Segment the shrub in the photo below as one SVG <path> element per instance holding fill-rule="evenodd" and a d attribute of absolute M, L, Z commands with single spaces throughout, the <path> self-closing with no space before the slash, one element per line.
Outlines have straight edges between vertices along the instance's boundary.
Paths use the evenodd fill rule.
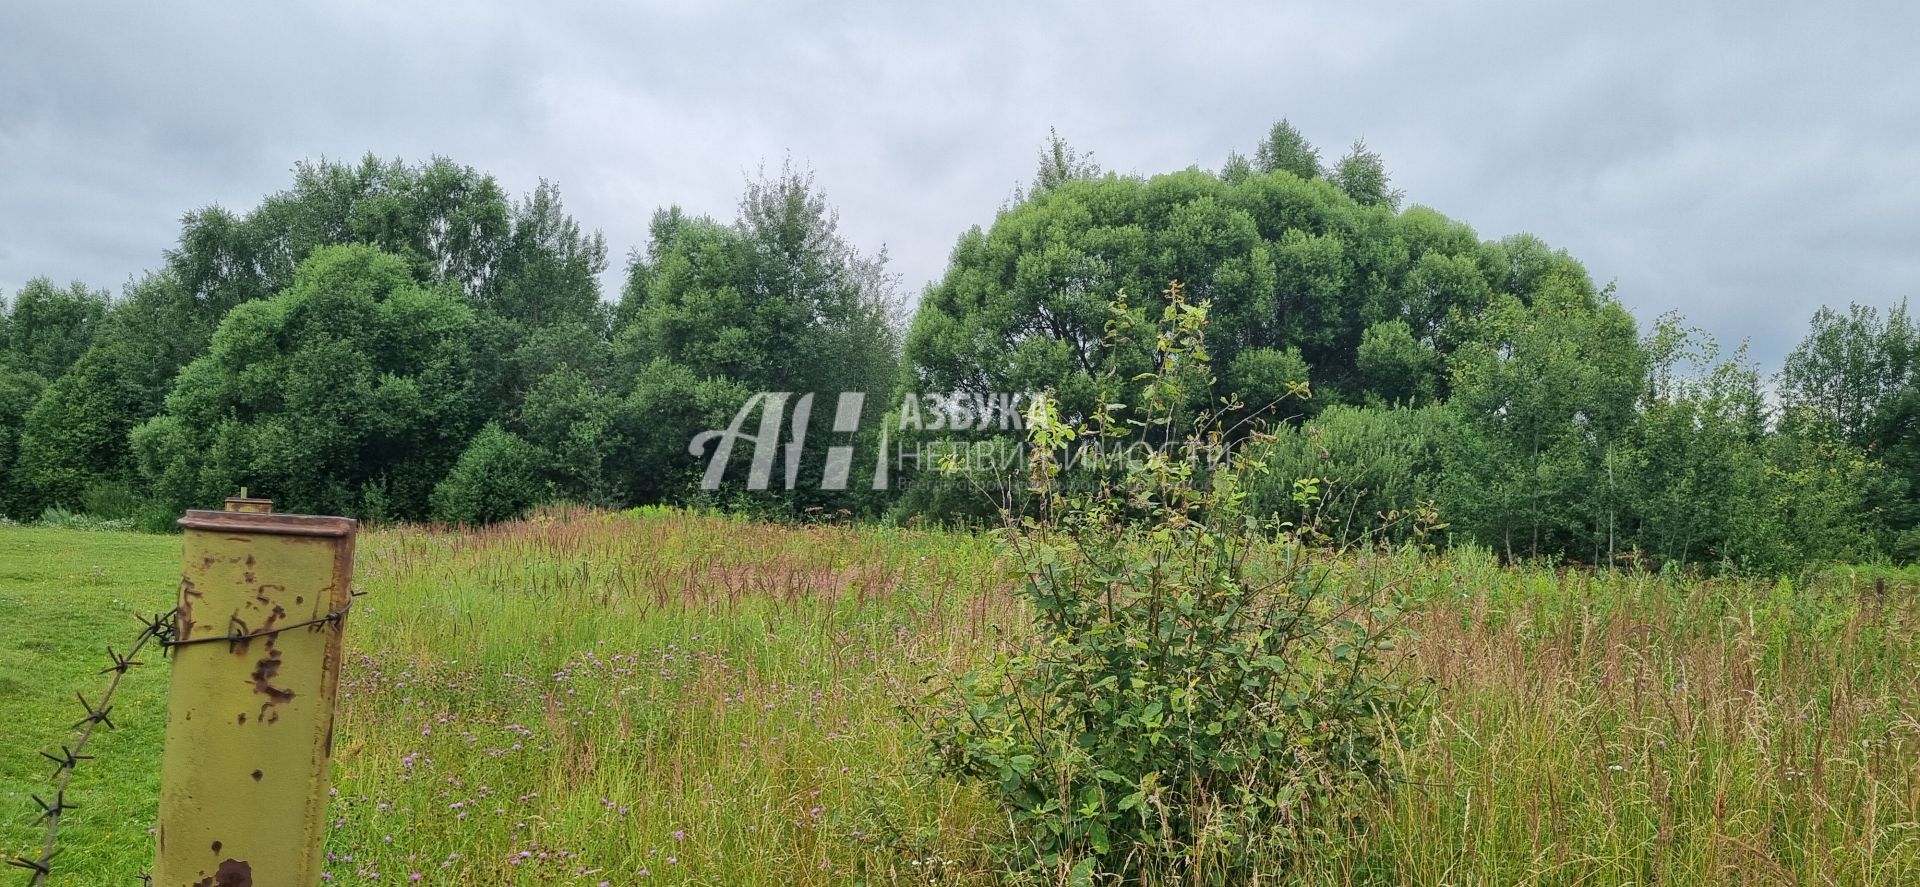
<path fill-rule="evenodd" d="M 56 506 L 46 508 L 36 523 L 40 526 L 54 528 L 94 531 L 125 531 L 133 528 L 133 521 L 127 518 L 105 519 L 83 512 L 76 512 Z"/>
<path fill-rule="evenodd" d="M 82 494 L 81 503 L 85 512 L 104 519 L 122 519 L 133 518 L 145 503 L 127 484 L 109 481 L 97 481 L 88 485 Z"/>
<path fill-rule="evenodd" d="M 1436 522 L 1431 504 L 1441 497 L 1438 480 L 1444 469 L 1444 444 L 1453 431 L 1450 413 L 1441 407 L 1401 408 L 1333 406 L 1302 426 L 1276 428 L 1263 473 L 1251 486 L 1253 508 L 1261 514 L 1300 515 L 1294 499 L 1299 480 L 1318 481 L 1320 496 L 1310 505 L 1319 530 L 1340 544 L 1417 539 Z"/>
<path fill-rule="evenodd" d="M 103 524 L 157 534 L 171 533 L 177 530 L 176 521 L 181 515 L 179 510 L 155 497 L 141 495 L 124 483 L 109 481 L 98 481 L 87 486 L 82 498 L 84 513 L 98 519 Z"/>
<path fill-rule="evenodd" d="M 549 488 L 540 477 L 541 455 L 537 449 L 494 423 L 488 423 L 475 437 L 444 480 L 435 487 L 431 500 L 434 519 L 449 523 L 480 524 L 513 518 L 548 497 Z"/>
<path fill-rule="evenodd" d="M 1920 527 L 1916 527 L 1907 530 L 1897 536 L 1892 548 L 1892 556 L 1896 562 L 1906 564 L 1920 563 Z"/>
<path fill-rule="evenodd" d="M 936 688 L 924 713 L 937 769 L 980 785 L 1004 809 L 1013 832 L 999 850 L 1023 880 L 1067 884 L 1238 884 L 1281 869 L 1336 829 L 1361 797 L 1390 778 L 1385 737 L 1406 696 L 1388 680 L 1379 653 L 1394 646 L 1396 611 L 1360 579 L 1342 579 L 1332 559 L 1305 545 L 1297 527 L 1264 522 L 1246 507 L 1246 484 L 1262 460 L 1230 453 L 1212 418 L 1199 416 L 1177 452 L 1149 452 L 1085 492 L 1061 492 L 1062 457 L 1074 440 L 1114 441 L 1135 434 L 1166 438 L 1174 405 L 1190 401 L 1177 384 L 1206 363 L 1201 337 L 1206 305 L 1186 305 L 1176 285 L 1156 337 L 1159 369 L 1146 378 L 1145 417 L 1123 421 L 1103 407 L 1083 427 L 1065 427 L 1046 396 L 1030 410 L 1031 478 L 1040 510 L 1000 530 L 1005 557 L 1018 568 L 1016 592 L 1033 616 L 1033 634 L 993 661 Z M 1129 334 L 1125 320 L 1108 324 L 1110 338 Z"/>
<path fill-rule="evenodd" d="M 140 506 L 130 518 L 133 529 L 143 532 L 155 534 L 167 534 L 179 531 L 177 522 L 182 516 L 180 512 L 163 503 L 157 502 L 147 502 Z"/>

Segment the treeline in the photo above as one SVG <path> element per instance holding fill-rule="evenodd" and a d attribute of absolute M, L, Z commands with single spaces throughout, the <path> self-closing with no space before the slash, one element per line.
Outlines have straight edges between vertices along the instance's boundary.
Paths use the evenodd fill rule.
<path fill-rule="evenodd" d="M 1170 281 L 1209 303 L 1213 395 L 1234 397 L 1275 436 L 1262 507 L 1311 511 L 1327 533 L 1388 540 L 1431 529 L 1516 557 L 1778 571 L 1817 561 L 1920 557 L 1920 336 L 1904 309 L 1820 311 L 1807 338 L 1774 375 L 1669 316 L 1644 329 L 1575 260 L 1526 234 L 1490 241 L 1430 208 L 1403 208 L 1380 157 L 1361 144 L 1330 162 L 1284 120 L 1247 157 L 1152 177 L 1108 173 L 1055 137 L 1042 152 L 1038 174 L 985 226 L 967 231 L 909 319 L 884 258 L 849 244 L 811 177 L 787 168 L 750 182 L 731 221 L 660 210 L 616 300 L 599 291 L 609 254 L 603 239 L 569 216 L 551 183 L 514 200 L 492 178 L 449 161 L 299 164 L 292 187 L 242 215 L 211 207 L 185 216 L 178 244 L 120 296 L 37 279 L 11 298 L 0 322 L 0 510 L 21 520 L 67 508 L 163 528 L 182 507 L 208 507 L 244 484 L 292 509 L 392 520 L 492 521 L 552 498 L 613 505 L 693 501 L 783 517 L 842 512 L 874 518 L 943 520 L 983 512 L 978 477 L 954 478 L 900 461 L 886 488 L 820 489 L 828 443 L 852 444 L 862 459 L 927 438 L 893 411 L 907 393 L 993 396 L 1051 389 L 1069 416 L 1094 408 L 1109 370 L 1125 377 L 1148 369 L 1152 344 L 1107 339 L 1112 303 L 1155 316 Z M 700 431 L 727 428 L 756 391 L 816 392 L 794 491 L 746 489 L 751 446 L 740 446 L 719 489 L 701 489 L 707 461 L 688 447 Z M 833 397 L 850 390 L 869 394 L 858 432 L 836 427 Z"/>

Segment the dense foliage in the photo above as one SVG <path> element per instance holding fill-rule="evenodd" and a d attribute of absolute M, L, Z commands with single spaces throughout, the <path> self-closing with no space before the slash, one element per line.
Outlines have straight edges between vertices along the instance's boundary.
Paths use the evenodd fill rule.
<path fill-rule="evenodd" d="M 1146 376 L 1137 411 L 1104 404 L 1089 421 L 1069 427 L 1045 396 L 1030 408 L 1031 476 L 1037 508 L 1002 530 L 1003 553 L 1019 572 L 1014 591 L 1034 620 L 1033 630 L 929 700 L 929 726 L 940 771 L 978 783 L 1004 811 L 1013 829 L 1000 849 L 1009 867 L 1037 884 L 1244 884 L 1284 871 L 1307 849 L 1323 845 L 1353 799 L 1383 785 L 1392 769 L 1384 748 L 1404 693 L 1386 679 L 1382 651 L 1394 648 L 1396 618 L 1388 596 L 1366 582 L 1335 592 L 1309 528 L 1276 523 L 1247 507 L 1246 480 L 1262 468 L 1256 457 L 1230 455 L 1210 412 L 1196 417 L 1181 450 L 1139 459 L 1084 494 L 1057 482 L 1071 442 L 1088 437 L 1125 440 L 1173 422 L 1174 403 L 1206 387 L 1205 306 L 1185 303 L 1175 287 L 1158 335 L 1145 331 L 1158 368 Z M 1106 341 L 1114 345 L 1137 335 L 1125 311 L 1118 313 Z M 1101 380 L 1109 397 L 1121 388 L 1110 373 Z"/>
<path fill-rule="evenodd" d="M 425 515 L 429 495 L 454 463 L 482 416 L 476 389 L 476 313 L 448 289 L 418 286 L 402 259 L 366 246 L 322 247 L 301 265 L 292 286 L 277 295 L 236 306 L 219 325 L 209 352 L 180 371 L 161 415 L 138 427 L 132 437 L 137 462 L 160 496 L 179 503 L 215 501 L 248 482 L 270 491 L 289 510 L 313 513 L 353 513 L 374 517 Z"/>
<path fill-rule="evenodd" d="M 1104 340 L 1107 303 L 1130 298 L 1149 317 L 1170 281 L 1212 305 L 1210 343 L 1221 388 L 1248 407 L 1228 436 L 1273 435 L 1270 470 L 1251 495 L 1270 514 L 1294 516 L 1294 481 L 1315 479 L 1330 534 L 1345 541 L 1404 537 L 1410 515 L 1431 513 L 1454 540 L 1481 543 L 1503 556 L 1651 567 L 1671 563 L 1775 573 L 1830 559 L 1920 558 L 1920 334 L 1904 307 L 1825 309 L 1776 375 L 1671 318 L 1640 324 L 1571 257 L 1526 234 L 1491 240 L 1396 191 L 1381 157 L 1361 142 L 1334 159 L 1283 120 L 1247 156 L 1162 175 L 1114 175 L 1054 136 L 1033 179 L 989 223 L 959 236 L 948 268 L 906 320 L 883 254 L 856 249 L 810 177 L 790 169 L 752 179 L 731 222 L 662 209 L 614 300 L 600 290 L 608 246 L 569 215 L 551 182 L 515 200 L 493 178 L 448 160 L 299 163 L 290 187 L 243 214 L 211 206 L 184 215 L 178 242 L 119 295 L 36 280 L 10 296 L 0 314 L 0 512 L 29 520 L 58 507 L 164 527 L 179 508 L 208 506 L 242 482 L 295 506 L 387 519 L 484 519 L 516 502 L 559 499 L 610 505 L 697 501 L 779 515 L 842 513 L 939 522 L 991 512 L 979 488 L 1018 493 L 1010 476 L 957 484 L 894 450 L 940 439 L 1009 439 L 1008 429 L 930 429 L 902 414 L 907 396 L 982 397 L 1052 390 L 1069 422 L 1100 408 L 1099 378 L 1152 370 L 1150 344 Z M 696 434 L 729 425 L 759 391 L 817 395 L 800 446 L 765 491 L 746 484 L 753 445 L 738 446 L 718 488 L 701 488 L 708 450 L 689 452 Z M 822 490 L 828 447 L 851 445 L 864 465 L 845 490 Z M 835 430 L 833 397 L 844 390 L 868 394 L 858 431 Z M 511 456 L 513 477 L 474 468 L 455 478 L 463 454 L 477 467 Z M 864 483 L 876 456 L 896 469 L 883 490 Z"/>
<path fill-rule="evenodd" d="M 1667 317 L 1647 332 L 1570 257 L 1525 234 L 1490 242 L 1425 206 L 1402 210 L 1377 155 L 1360 144 L 1330 168 L 1297 130 L 1282 120 L 1250 159 L 1233 155 L 1217 175 L 1196 169 L 1150 177 L 1103 174 L 1089 162 L 1065 163 L 1058 144 L 1042 155 L 1041 188 L 960 238 L 946 276 L 927 290 L 904 345 L 911 387 L 972 392 L 1054 390 L 1069 417 L 1086 417 L 1099 405 L 1094 380 L 1108 371 L 1140 372 L 1149 364 L 1138 346 L 1109 347 L 1099 335 L 1107 295 L 1153 293 L 1173 279 L 1213 305 L 1212 347 L 1226 388 L 1276 432 L 1268 480 L 1253 491 L 1262 508 L 1291 514 L 1295 481 L 1317 479 L 1329 532 L 1344 541 L 1405 537 L 1413 516 L 1432 512 L 1456 540 L 1478 542 L 1508 557 L 1558 557 L 1588 563 L 1649 567 L 1678 562 L 1770 572 L 1833 559 L 1912 558 L 1920 551 L 1920 350 L 1905 308 L 1822 313 L 1777 380 L 1778 404 L 1741 351 L 1723 362 L 1713 341 Z M 907 512 L 948 506 L 955 496 L 947 479 L 923 473 L 901 504 Z M 1307 404 L 1280 401 L 1300 381 L 1314 392 Z"/>
<path fill-rule="evenodd" d="M 839 234 L 837 218 L 808 176 L 787 167 L 777 177 L 750 182 L 733 225 L 687 216 L 675 207 L 654 217 L 647 253 L 634 256 L 618 311 L 623 325 L 615 343 L 616 371 L 635 414 L 633 444 L 641 449 L 625 463 L 637 474 L 626 488 L 631 502 L 686 497 L 704 466 L 689 457 L 687 443 L 705 429 L 726 427 L 753 392 L 814 392 L 830 404 L 839 391 L 873 392 L 876 400 L 892 388 L 898 353 L 893 321 L 895 282 L 885 269 L 885 256 L 865 257 Z M 723 488 L 700 493 L 775 514 L 808 507 L 852 507 L 860 500 L 807 484 L 775 496 L 741 490 L 740 472 L 724 478 Z M 831 437 L 832 408 L 815 409 L 808 424 L 809 440 Z M 822 445 L 799 453 L 808 479 L 821 477 Z"/>

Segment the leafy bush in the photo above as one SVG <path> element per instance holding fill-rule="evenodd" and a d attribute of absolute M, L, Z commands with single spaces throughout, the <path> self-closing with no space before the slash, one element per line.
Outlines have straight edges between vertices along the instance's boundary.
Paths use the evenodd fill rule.
<path fill-rule="evenodd" d="M 167 534 L 179 531 L 177 522 L 182 514 L 164 503 L 148 502 L 140 506 L 131 517 L 132 527 L 138 531 L 155 534 Z"/>
<path fill-rule="evenodd" d="M 435 519 L 449 523 L 480 524 L 513 518 L 548 497 L 551 489 L 541 478 L 542 455 L 536 448 L 494 423 L 488 423 L 476 436 L 445 479 L 437 485 L 432 494 L 432 508 Z"/>
<path fill-rule="evenodd" d="M 1920 527 L 1914 527 L 1897 536 L 1893 546 L 1893 558 L 1900 563 L 1920 563 Z"/>
<path fill-rule="evenodd" d="M 108 481 L 97 481 L 87 486 L 82 495 L 81 504 L 85 512 L 106 519 L 133 518 L 145 502 L 127 484 Z"/>
<path fill-rule="evenodd" d="M 1435 527 L 1435 518 L 1422 523 L 1418 516 L 1432 512 L 1431 504 L 1439 498 L 1439 479 L 1445 469 L 1443 447 L 1452 430 L 1450 413 L 1441 407 L 1393 408 L 1333 406 L 1302 426 L 1277 428 L 1267 454 L 1265 471 L 1251 486 L 1254 509 L 1263 514 L 1299 515 L 1294 500 L 1299 480 L 1319 480 L 1319 495 L 1310 505 L 1319 529 L 1337 542 L 1363 543 L 1374 540 L 1407 540 Z"/>
<path fill-rule="evenodd" d="M 144 532 L 161 534 L 175 532 L 180 511 L 167 503 L 142 495 L 124 483 L 109 481 L 97 481 L 86 488 L 81 499 L 84 513 L 98 519 L 103 526 L 124 527 Z"/>
<path fill-rule="evenodd" d="M 83 512 L 76 512 L 56 506 L 45 509 L 37 522 L 39 526 L 55 528 L 94 531 L 121 531 L 133 529 L 134 523 L 130 518 L 105 519 Z"/>
<path fill-rule="evenodd" d="M 1173 451 L 1148 452 L 1087 492 L 1062 492 L 1062 457 L 1073 443 L 1168 434 L 1173 406 L 1189 401 L 1179 382 L 1206 366 L 1201 334 L 1207 305 L 1186 305 L 1176 285 L 1156 339 L 1158 371 L 1146 377 L 1145 417 L 1123 421 L 1104 407 L 1080 428 L 1063 425 L 1052 400 L 1040 397 L 1030 411 L 1031 477 L 1040 511 L 1001 530 L 1005 556 L 1017 567 L 1017 593 L 1032 614 L 1034 635 L 930 696 L 926 723 L 938 769 L 981 785 L 1008 815 L 1013 834 L 1000 850 L 1019 877 L 1036 883 L 1235 884 L 1285 868 L 1302 852 L 1332 834 L 1355 808 L 1352 801 L 1390 778 L 1384 743 L 1406 694 L 1387 679 L 1380 652 L 1393 648 L 1397 614 L 1364 579 L 1342 577 L 1331 558 L 1307 546 L 1295 527 L 1264 521 L 1246 507 L 1248 478 L 1260 470 L 1261 458 L 1230 453 L 1212 418 L 1202 415 Z M 1110 338 L 1130 333 L 1124 318 L 1108 324 Z"/>

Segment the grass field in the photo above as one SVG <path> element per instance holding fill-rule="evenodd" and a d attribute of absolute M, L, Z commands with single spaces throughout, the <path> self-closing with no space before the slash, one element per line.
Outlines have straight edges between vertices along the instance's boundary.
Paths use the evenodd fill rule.
<path fill-rule="evenodd" d="M 915 733 L 902 711 L 929 674 L 948 673 L 1021 638 L 1022 615 L 1006 596 L 991 546 L 977 537 L 887 529 L 791 528 L 673 512 L 619 515 L 581 511 L 461 535 L 395 528 L 363 536 L 341 704 L 329 854 L 331 883 L 514 884 L 985 884 L 997 880 L 983 847 L 1005 824 L 969 790 L 923 773 Z M 1883 590 L 1844 570 L 1795 584 L 1505 570 L 1477 556 L 1353 559 L 1346 568 L 1404 585 L 1417 599 L 1404 675 L 1424 688 L 1430 704 L 1399 738 L 1406 784 L 1381 799 L 1368 826 L 1275 884 L 1920 884 L 1920 576 L 1891 575 Z M 36 752 L 58 748 L 79 711 L 72 691 L 96 692 L 107 644 L 121 645 L 139 629 L 129 614 L 171 606 L 178 569 L 178 537 L 0 527 L 0 852 L 22 853 L 37 841 L 31 801 L 50 769 Z M 131 884 L 150 859 L 166 671 L 137 669 L 119 694 L 115 723 L 75 778 L 57 885 Z"/>

